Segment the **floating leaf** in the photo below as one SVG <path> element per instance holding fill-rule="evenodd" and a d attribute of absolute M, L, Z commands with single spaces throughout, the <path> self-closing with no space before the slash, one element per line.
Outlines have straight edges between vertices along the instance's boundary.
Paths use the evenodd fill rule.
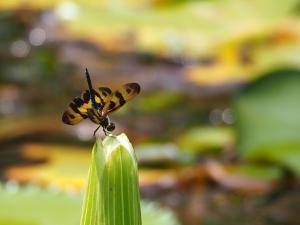
<path fill-rule="evenodd" d="M 248 159 L 255 160 L 265 160 L 282 165 L 289 169 L 300 177 L 300 168 L 299 164 L 300 156 L 300 105 L 299 103 L 300 93 L 299 89 L 300 85 L 300 71 L 294 70 L 281 70 L 265 75 L 267 76 L 257 81 L 239 93 L 233 101 L 233 111 L 239 136 L 239 143 L 238 148 L 241 154 Z"/>
<path fill-rule="evenodd" d="M 1 201 L 0 208 L 0 224 L 7 225 L 70 225 L 79 224 L 82 196 L 78 194 L 63 192 L 59 191 L 42 189 L 36 186 L 21 186 L 10 182 L 4 185 L 0 184 L 0 197 Z M 158 204 L 151 202 L 142 202 L 141 203 L 143 225 L 178 225 L 175 215 L 168 208 L 161 208 Z"/>
<path fill-rule="evenodd" d="M 232 129 L 224 127 L 197 127 L 199 128 L 194 128 L 188 131 L 180 137 L 178 142 L 180 147 L 187 150 L 197 152 L 202 152 L 214 150 L 233 144 L 235 139 L 234 133 Z"/>

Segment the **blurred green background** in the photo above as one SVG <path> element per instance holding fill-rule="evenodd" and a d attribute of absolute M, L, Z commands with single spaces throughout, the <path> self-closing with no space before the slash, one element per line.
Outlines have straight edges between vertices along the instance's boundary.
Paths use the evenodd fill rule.
<path fill-rule="evenodd" d="M 93 132 L 97 126 L 87 120 L 73 127 L 61 123 L 62 114 L 73 99 L 87 89 L 84 73 L 85 67 L 89 69 L 94 86 L 107 86 L 114 89 L 125 83 L 138 82 L 142 88 L 140 95 L 110 116 L 117 126 L 115 134 L 126 132 L 135 148 L 140 168 L 140 183 L 144 224 L 218 225 L 225 224 L 274 225 L 278 224 L 295 225 L 299 223 L 300 189 L 300 29 L 300 2 L 296 0 L 277 1 L 265 0 L 113 0 L 68 0 L 13 0 L 0 2 L 0 225 L 18 225 L 79 224 L 80 208 L 88 170 L 91 150 L 94 141 Z M 102 132 L 98 132 L 98 137 L 103 137 Z"/>

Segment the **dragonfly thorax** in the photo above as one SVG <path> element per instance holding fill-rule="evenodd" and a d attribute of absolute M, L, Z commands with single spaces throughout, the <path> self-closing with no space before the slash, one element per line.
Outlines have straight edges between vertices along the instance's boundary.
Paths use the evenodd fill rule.
<path fill-rule="evenodd" d="M 105 130 L 110 132 L 114 130 L 115 129 L 115 125 L 109 120 L 108 116 L 102 116 L 101 111 L 93 108 L 87 111 L 88 116 L 91 121 L 97 124 L 102 126 Z"/>

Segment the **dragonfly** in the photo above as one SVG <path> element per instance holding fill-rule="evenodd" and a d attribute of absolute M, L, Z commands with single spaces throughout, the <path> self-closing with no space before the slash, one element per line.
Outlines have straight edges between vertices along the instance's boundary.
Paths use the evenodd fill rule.
<path fill-rule="evenodd" d="M 79 123 L 85 119 L 89 119 L 93 122 L 99 125 L 94 132 L 94 137 L 101 126 L 103 131 L 106 136 L 110 134 L 115 130 L 115 125 L 110 119 L 108 115 L 122 107 L 126 103 L 140 93 L 141 88 L 138 83 L 127 83 L 121 86 L 121 87 L 114 91 L 107 87 L 100 87 L 96 89 L 93 88 L 88 68 L 85 72 L 88 85 L 88 89 L 83 92 L 80 97 L 76 97 L 69 105 L 66 111 L 63 112 L 62 119 L 63 123 L 70 125 L 74 125 Z"/>

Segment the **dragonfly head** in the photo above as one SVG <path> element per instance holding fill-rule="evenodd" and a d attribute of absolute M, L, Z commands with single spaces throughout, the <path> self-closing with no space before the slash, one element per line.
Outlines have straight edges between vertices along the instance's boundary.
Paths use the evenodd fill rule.
<path fill-rule="evenodd" d="M 114 130 L 115 128 L 115 124 L 111 122 L 107 116 L 106 117 L 102 117 L 100 121 L 100 124 L 105 130 L 110 132 Z"/>
<path fill-rule="evenodd" d="M 115 128 L 115 124 L 111 122 L 110 122 L 106 128 L 106 130 L 110 132 L 114 130 Z"/>

